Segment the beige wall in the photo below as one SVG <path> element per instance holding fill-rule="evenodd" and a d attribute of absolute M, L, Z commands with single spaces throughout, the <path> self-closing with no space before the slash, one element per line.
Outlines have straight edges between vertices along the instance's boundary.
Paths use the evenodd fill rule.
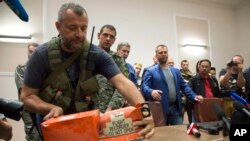
<path fill-rule="evenodd" d="M 250 9 L 250 3 L 243 5 L 240 9 L 236 11 L 236 33 L 237 31 L 236 43 L 237 43 L 235 47 L 236 48 L 240 51 L 237 52 L 239 52 L 244 56 L 245 60 L 244 63 L 246 68 L 250 66 L 250 43 L 249 39 L 250 29 L 249 27 L 250 23 L 250 15 L 249 17 Z"/>
<path fill-rule="evenodd" d="M 27 12 L 29 16 L 29 22 L 25 22 L 21 21 L 7 5 L 3 2 L 0 3 L 0 34 L 2 35 L 9 34 L 14 35 L 31 34 L 33 37 L 31 42 L 36 42 L 41 43 L 43 39 L 43 0 L 32 0 L 34 1 L 26 0 L 20 0 L 20 1 Z M 18 64 L 24 64 L 27 60 L 27 43 L 6 43 L 0 42 L 0 88 L 1 92 L 0 93 L 0 97 L 15 99 L 17 99 L 17 90 L 15 85 L 14 76 L 14 70 Z M 25 141 L 25 136 L 23 128 L 23 123 L 20 119 L 20 121 L 9 120 L 13 126 L 13 137 L 11 141 Z"/>
<path fill-rule="evenodd" d="M 176 30 L 178 46 L 176 48 L 178 51 L 178 55 L 177 57 L 180 61 L 186 59 L 189 61 L 189 67 L 191 71 L 191 72 L 195 73 L 196 71 L 196 64 L 199 60 L 204 59 L 210 59 L 211 53 L 210 55 L 211 50 L 209 34 L 209 24 L 208 20 L 191 17 L 179 16 L 177 14 L 176 19 Z M 202 45 L 207 47 L 188 46 L 185 46 L 183 45 L 187 44 Z M 176 63 L 176 67 L 180 66 Z"/>
<path fill-rule="evenodd" d="M 33 0 L 33 3 L 28 0 L 20 0 L 20 1 L 25 9 L 29 16 L 29 20 L 28 22 L 24 22 L 20 20 L 10 8 L 3 2 L 0 3 L 0 35 L 32 35 L 33 39 L 28 42 L 36 42 L 41 43 L 43 39 L 43 1 L 39 0 Z M 0 72 L 12 72 L 18 64 L 22 64 L 26 62 L 27 60 L 27 43 L 4 43 L 0 42 Z"/>
<path fill-rule="evenodd" d="M 89 13 L 89 25 L 88 38 L 90 38 L 92 26 L 96 26 L 94 43 L 98 44 L 97 35 L 101 26 L 108 23 L 116 26 L 118 34 L 117 39 L 112 49 L 116 49 L 117 44 L 122 41 L 128 41 L 132 46 L 130 55 L 127 61 L 133 64 L 135 62 L 141 62 L 145 66 L 152 65 L 152 58 L 156 45 L 163 43 L 169 46 L 170 54 L 175 59 L 177 68 L 181 60 L 178 56 L 178 44 L 177 40 L 175 15 L 179 15 L 204 19 L 209 20 L 209 31 L 211 50 L 210 58 L 214 66 L 219 69 L 225 67 L 225 62 L 231 58 L 236 53 L 242 54 L 244 51 L 239 50 L 236 46 L 238 42 L 236 38 L 247 26 L 242 26 L 240 31 L 237 28 L 237 23 L 239 18 L 244 21 L 250 17 L 246 15 L 248 7 L 241 11 L 243 12 L 237 12 L 241 9 L 236 10 L 229 7 L 216 4 L 210 4 L 199 2 L 190 3 L 189 0 L 139 0 L 135 1 L 131 0 L 117 2 L 116 0 L 100 1 L 102 0 L 82 0 L 81 2 Z M 45 32 L 46 36 L 45 40 L 57 35 L 57 31 L 54 27 L 54 22 L 56 19 L 56 13 L 49 13 L 47 17 L 51 20 L 46 21 L 45 25 L 46 29 Z M 61 3 L 65 2 L 65 0 L 59 1 L 51 0 L 47 2 L 47 12 L 59 7 Z M 249 56 L 243 56 L 248 60 L 249 60 Z M 246 40 L 241 44 L 247 44 Z"/>
<path fill-rule="evenodd" d="M 97 34 L 101 26 L 105 24 L 112 24 L 117 28 L 118 34 L 116 42 L 112 49 L 115 49 L 117 44 L 122 41 L 128 41 L 132 46 L 130 55 L 127 61 L 133 64 L 135 62 L 141 62 L 144 66 L 148 66 L 152 64 L 152 58 L 156 45 L 164 43 L 169 46 L 170 55 L 175 59 L 177 68 L 182 58 L 178 57 L 178 38 L 176 32 L 176 26 L 175 15 L 179 15 L 204 19 L 209 20 L 209 33 L 211 49 L 210 58 L 213 64 L 218 70 L 225 66 L 225 62 L 235 54 L 244 54 L 246 67 L 250 65 L 249 51 L 250 21 L 250 3 L 245 4 L 239 9 L 233 9 L 229 7 L 216 4 L 209 4 L 201 2 L 190 3 L 189 0 L 129 0 L 116 2 L 118 0 L 71 0 L 81 3 L 86 9 L 89 15 L 89 24 L 88 39 L 90 37 L 92 26 L 96 27 L 94 39 L 94 43 L 97 44 Z M 32 0 L 20 0 L 27 11 L 31 20 L 27 23 L 22 21 L 7 7 L 5 3 L 0 3 L 0 35 L 6 30 L 10 32 L 14 29 L 14 33 L 19 33 L 24 29 L 34 36 L 33 41 L 38 42 L 46 41 L 57 34 L 54 24 L 57 16 L 58 9 L 62 3 L 69 0 Z M 0 96 L 8 98 L 17 98 L 16 90 L 14 82 L 13 72 L 17 64 L 21 64 L 25 63 L 27 59 L 26 50 L 27 43 L 23 44 L 9 43 L 0 43 L 0 87 L 1 91 Z M 24 138 L 22 127 L 22 121 L 12 123 L 15 127 L 13 141 L 22 141 Z"/>

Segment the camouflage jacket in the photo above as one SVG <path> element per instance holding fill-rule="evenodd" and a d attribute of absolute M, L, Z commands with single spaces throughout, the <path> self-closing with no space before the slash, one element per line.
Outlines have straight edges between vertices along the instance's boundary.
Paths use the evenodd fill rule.
<path fill-rule="evenodd" d="M 185 81 L 186 82 L 190 81 L 189 80 L 193 75 L 191 71 L 189 70 L 188 72 L 184 72 L 184 70 L 182 69 L 180 69 L 181 74 Z"/>
<path fill-rule="evenodd" d="M 108 107 L 110 107 L 113 109 L 117 109 L 123 107 L 125 100 L 123 97 L 105 77 L 99 74 L 96 76 L 100 88 L 96 96 L 97 98 L 96 105 L 95 103 L 95 108 L 100 110 L 103 114 L 105 112 Z M 127 77 L 128 77 L 129 72 L 125 62 L 124 58 L 120 56 L 112 51 L 107 52 L 110 54 L 120 69 L 123 74 Z"/>
<path fill-rule="evenodd" d="M 15 74 L 15 81 L 18 92 L 18 97 L 20 97 L 22 85 L 23 85 L 24 75 L 24 73 L 26 69 L 26 65 L 19 65 L 16 67 Z"/>
<path fill-rule="evenodd" d="M 129 76 L 129 71 L 127 65 L 127 63 L 126 63 L 124 58 L 116 53 L 110 50 L 108 53 L 110 54 L 117 65 L 120 69 L 123 74 L 127 77 Z"/>

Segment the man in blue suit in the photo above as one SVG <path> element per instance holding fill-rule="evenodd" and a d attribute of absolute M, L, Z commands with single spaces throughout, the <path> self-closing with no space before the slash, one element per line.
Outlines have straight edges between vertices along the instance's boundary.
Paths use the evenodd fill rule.
<path fill-rule="evenodd" d="M 165 117 L 166 121 L 166 125 L 176 125 L 181 124 L 183 123 L 181 101 L 181 96 L 180 91 L 181 91 L 192 101 L 202 102 L 204 97 L 196 95 L 184 80 L 178 68 L 170 67 L 167 65 L 168 55 L 168 49 L 166 45 L 160 45 L 156 46 L 156 56 L 158 60 L 158 64 L 151 67 L 147 69 L 143 77 L 143 81 L 141 89 L 144 96 L 148 98 L 151 101 L 160 101 L 163 109 L 163 113 Z"/>

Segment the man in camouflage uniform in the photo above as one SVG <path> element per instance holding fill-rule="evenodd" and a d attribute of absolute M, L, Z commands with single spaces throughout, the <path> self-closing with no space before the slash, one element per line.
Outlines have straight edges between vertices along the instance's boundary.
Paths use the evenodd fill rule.
<path fill-rule="evenodd" d="M 96 77 L 98 81 L 100 88 L 96 96 L 97 96 L 97 100 L 95 103 L 95 108 L 99 109 L 102 113 L 104 113 L 111 110 L 120 108 L 124 106 L 125 101 L 123 97 L 122 96 L 103 75 L 102 75 L 97 74 Z M 110 49 L 114 42 L 115 42 L 116 36 L 116 30 L 114 26 L 110 25 L 104 25 L 98 34 L 99 43 L 99 47 L 100 47 L 109 53 L 112 57 L 120 69 L 122 73 L 126 76 L 129 74 L 128 69 L 126 66 L 126 62 L 125 62 L 124 58 L 119 55 L 111 50 Z"/>
<path fill-rule="evenodd" d="M 38 133 L 36 128 L 34 124 L 32 119 L 31 114 L 30 112 L 24 109 L 23 108 L 22 115 L 22 119 L 24 123 L 24 127 L 26 135 L 26 140 L 29 141 L 40 141 L 39 133 Z M 16 67 L 15 74 L 15 82 L 17 87 L 18 93 L 18 97 L 20 100 L 20 96 L 22 88 L 24 77 L 24 73 L 26 69 L 26 64 L 24 65 L 19 65 Z M 28 46 L 28 58 L 30 58 L 30 57 L 34 51 L 38 46 L 38 44 L 36 43 L 30 43 Z"/>
<path fill-rule="evenodd" d="M 130 51 L 131 45 L 127 42 L 122 42 L 118 44 L 117 49 L 117 53 L 121 55 L 125 60 L 128 58 Z M 136 72 L 133 66 L 134 65 L 129 64 L 131 63 L 126 63 L 127 65 L 128 71 L 129 69 L 129 74 L 128 78 L 138 87 L 137 77 Z"/>
<path fill-rule="evenodd" d="M 186 60 L 182 60 L 181 63 L 181 67 L 180 71 L 182 76 L 184 79 L 184 81 L 188 82 L 189 80 L 193 75 L 193 74 L 189 69 L 189 62 Z"/>
<path fill-rule="evenodd" d="M 188 60 L 182 60 L 181 63 L 181 67 L 180 71 L 183 78 L 185 82 L 189 82 L 189 80 L 193 75 L 193 74 L 189 69 L 189 64 Z M 187 112 L 189 124 L 190 123 L 192 122 L 192 113 L 191 109 L 193 109 L 193 104 L 188 101 L 185 96 L 182 96 L 182 100 L 183 110 L 182 108 L 183 115 L 183 117 L 186 110 Z"/>

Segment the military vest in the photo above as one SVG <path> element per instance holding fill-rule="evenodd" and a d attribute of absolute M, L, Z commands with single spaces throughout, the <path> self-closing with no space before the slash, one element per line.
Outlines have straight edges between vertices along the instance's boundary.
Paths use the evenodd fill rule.
<path fill-rule="evenodd" d="M 86 40 L 81 48 L 79 68 L 80 68 L 78 83 L 75 90 L 74 88 L 73 90 L 71 82 L 66 69 L 63 71 L 57 73 L 55 79 L 51 80 L 49 83 L 44 85 L 39 95 L 40 98 L 45 101 L 61 107 L 64 111 L 65 114 L 86 111 L 91 109 L 93 103 L 86 99 L 87 96 L 95 93 L 99 88 L 96 78 L 94 77 L 92 73 L 95 67 L 94 64 L 96 57 L 96 53 L 89 50 L 90 45 Z M 49 64 L 51 72 L 57 71 L 58 67 L 63 63 L 60 48 L 60 38 L 54 38 L 48 42 L 48 56 Z"/>

